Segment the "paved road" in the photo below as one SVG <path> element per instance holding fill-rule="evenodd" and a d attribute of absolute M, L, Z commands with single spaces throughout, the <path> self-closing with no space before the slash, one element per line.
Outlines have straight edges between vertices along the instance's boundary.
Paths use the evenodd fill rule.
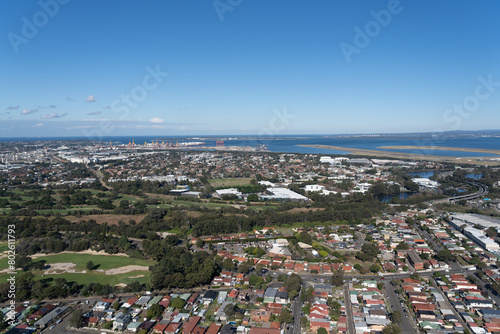
<path fill-rule="evenodd" d="M 418 224 L 414 224 L 413 226 L 421 236 L 423 236 L 426 241 L 436 253 L 443 249 L 443 247 L 435 241 L 429 233 L 419 228 Z"/>
<path fill-rule="evenodd" d="M 412 318 L 410 320 L 411 314 L 405 317 L 405 311 L 402 306 L 396 293 L 395 288 L 389 281 L 385 281 L 384 286 L 386 293 L 387 298 L 393 312 L 395 311 L 399 311 L 402 317 L 402 320 L 399 326 L 402 330 L 402 333 L 417 333 L 417 332 L 414 326 Z"/>
<path fill-rule="evenodd" d="M 347 328 L 347 334 L 355 334 L 354 319 L 353 321 L 352 306 L 350 301 L 349 290 L 349 284 L 347 281 L 344 285 L 344 299 L 346 308 Z"/>
<path fill-rule="evenodd" d="M 449 203 L 454 203 L 455 201 L 468 200 L 479 198 L 484 196 L 488 194 L 488 187 L 485 185 L 481 183 L 475 181 L 471 181 L 469 184 L 479 187 L 479 191 L 475 193 L 448 198 Z"/>
<path fill-rule="evenodd" d="M 306 284 L 303 284 L 295 302 L 293 306 L 293 315 L 294 319 L 293 326 L 289 332 L 291 334 L 301 334 L 301 326 L 300 321 L 302 305 L 301 296 L 303 292 L 306 288 Z"/>
<path fill-rule="evenodd" d="M 54 329 L 50 329 L 51 325 L 41 333 L 53 334 L 58 333 L 56 334 L 63 333 L 81 333 L 83 330 L 77 330 L 70 327 L 70 320 L 72 316 L 73 311 L 65 316 L 60 324 L 55 325 Z M 90 304 L 81 304 L 77 306 L 83 310 L 84 314 L 90 310 L 95 302 L 102 299 L 102 297 L 92 297 L 88 299 Z"/>

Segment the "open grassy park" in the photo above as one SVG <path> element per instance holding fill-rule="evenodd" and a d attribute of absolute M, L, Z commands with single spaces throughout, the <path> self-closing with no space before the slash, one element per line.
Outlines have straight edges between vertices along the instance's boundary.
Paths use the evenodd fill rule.
<path fill-rule="evenodd" d="M 252 184 L 249 182 L 253 179 L 251 178 L 228 178 L 224 179 L 209 179 L 208 181 L 212 187 L 216 188 L 223 187 L 229 187 L 244 186 Z"/>
<path fill-rule="evenodd" d="M 148 283 L 150 279 L 150 275 L 149 266 L 155 265 L 155 261 L 131 258 L 127 256 L 113 255 L 103 255 L 68 252 L 58 253 L 60 254 L 36 256 L 33 261 L 45 260 L 46 269 L 33 271 L 37 279 L 58 278 L 64 278 L 68 281 L 75 281 L 79 284 L 97 283 L 114 285 L 122 283 L 127 284 L 136 281 L 140 283 Z M 7 269 L 7 258 L 5 257 L 0 259 L 0 270 Z M 94 269 L 89 271 L 86 266 L 89 261 L 94 262 Z M 2 273 L 0 279 L 3 281 L 8 278 L 8 274 Z"/>
<path fill-rule="evenodd" d="M 85 270 L 88 261 L 92 261 L 98 269 L 107 270 L 131 265 L 148 266 L 154 265 L 156 261 L 136 259 L 125 256 L 113 255 L 100 255 L 86 254 L 67 252 L 62 253 L 37 257 L 36 260 L 42 260 L 46 261 L 46 264 L 63 263 L 73 263 L 76 265 L 76 269 Z"/>

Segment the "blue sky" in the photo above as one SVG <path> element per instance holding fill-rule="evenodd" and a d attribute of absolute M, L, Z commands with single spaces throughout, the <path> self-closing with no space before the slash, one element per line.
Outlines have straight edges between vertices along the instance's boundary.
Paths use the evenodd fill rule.
<path fill-rule="evenodd" d="M 479 2 L 450 0 L 438 1 L 301 1 L 227 0 L 205 1 L 112 1 L 43 0 L 39 1 L 11 1 L 4 3 L 0 17 L 0 136 L 88 136 L 129 135 L 326 134 L 470 130 L 500 128 L 500 45 L 498 41 L 500 2 L 489 0 Z"/>

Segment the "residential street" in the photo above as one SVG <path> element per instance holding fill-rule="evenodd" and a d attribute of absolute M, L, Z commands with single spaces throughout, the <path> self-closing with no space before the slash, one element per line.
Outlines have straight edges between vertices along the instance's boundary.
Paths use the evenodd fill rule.
<path fill-rule="evenodd" d="M 410 314 L 405 316 L 406 311 L 403 308 L 395 291 L 395 287 L 389 281 L 385 281 L 384 286 L 386 293 L 387 298 L 390 305 L 392 309 L 392 312 L 399 311 L 402 317 L 402 321 L 399 325 L 402 330 L 402 333 L 408 334 L 413 333 L 413 334 L 417 332 L 415 329 L 413 321 Z"/>
<path fill-rule="evenodd" d="M 348 288 L 350 283 L 346 282 L 344 285 L 344 298 L 346 307 L 347 327 L 347 334 L 355 334 L 355 330 L 352 311 L 352 307 L 349 294 L 349 288 Z"/>

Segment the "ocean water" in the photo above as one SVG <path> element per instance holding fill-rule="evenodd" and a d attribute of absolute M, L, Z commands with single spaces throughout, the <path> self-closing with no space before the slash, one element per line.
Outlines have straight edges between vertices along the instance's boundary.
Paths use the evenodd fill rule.
<path fill-rule="evenodd" d="M 340 146 L 346 148 L 366 149 L 384 151 L 380 146 L 427 146 L 490 149 L 500 149 L 500 137 L 454 138 L 448 138 L 437 140 L 430 138 L 413 139 L 409 138 L 393 138 L 359 137 L 349 138 L 326 136 L 278 136 L 271 138 L 232 136 L 217 137 L 213 136 L 129 136 L 115 136 L 105 137 L 101 140 L 106 143 L 112 142 L 114 144 L 127 144 L 133 139 L 137 145 L 155 140 L 168 142 L 183 141 L 204 141 L 206 146 L 215 146 L 216 139 L 223 139 L 226 146 L 249 146 L 266 145 L 269 151 L 273 152 L 294 153 L 332 154 L 345 155 L 348 151 L 340 151 L 298 146 L 299 145 L 325 145 Z M 496 156 L 492 154 L 474 152 L 468 152 L 437 150 L 432 149 L 424 150 L 419 149 L 413 150 L 401 150 L 386 150 L 390 152 L 397 152 L 428 155 L 457 157 Z M 85 137 L 47 137 L 43 138 L 37 137 L 0 138 L 0 142 L 54 140 L 89 140 Z"/>

